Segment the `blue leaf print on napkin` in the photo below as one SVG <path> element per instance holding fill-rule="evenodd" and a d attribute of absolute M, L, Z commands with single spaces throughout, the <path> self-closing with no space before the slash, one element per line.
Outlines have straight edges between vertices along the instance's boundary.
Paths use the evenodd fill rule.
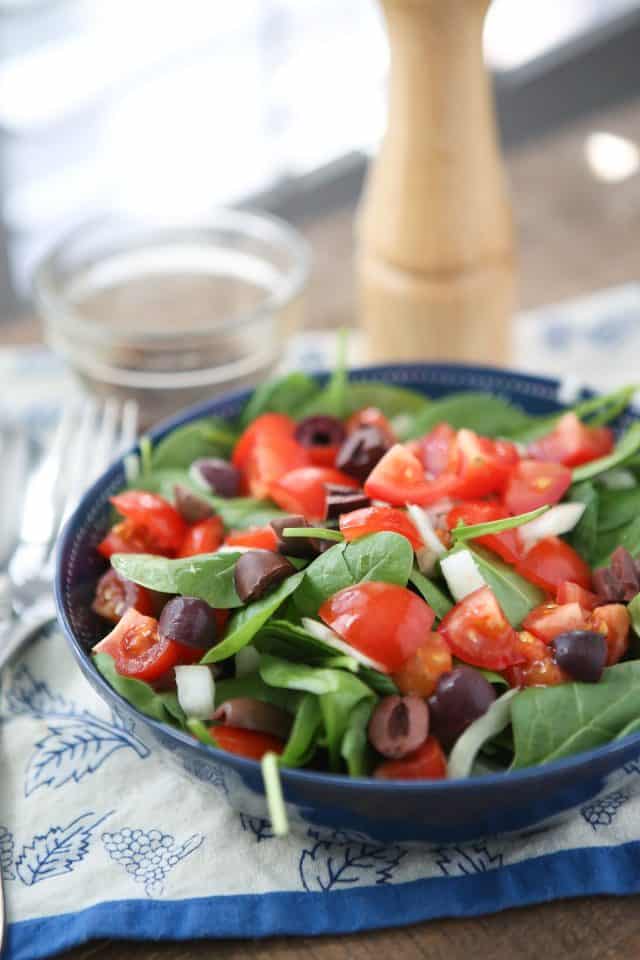
<path fill-rule="evenodd" d="M 340 831 L 324 834 L 309 828 L 307 837 L 314 842 L 310 849 L 303 849 L 299 863 L 299 874 L 302 885 L 308 892 L 320 890 L 324 892 L 363 881 L 373 882 L 377 885 L 388 884 L 393 878 L 393 872 L 408 851 L 399 847 L 382 845 L 357 834 L 350 834 Z"/>
<path fill-rule="evenodd" d="M 624 765 L 623 769 L 626 774 L 631 775 L 635 773 L 640 774 L 640 761 L 631 761 Z"/>
<path fill-rule="evenodd" d="M 177 843 L 174 837 L 157 829 L 147 831 L 125 827 L 120 831 L 102 834 L 102 840 L 106 850 L 111 859 L 122 866 L 135 882 L 144 885 L 145 892 L 149 897 L 158 896 L 163 893 L 165 880 L 169 872 L 182 860 L 197 850 L 204 841 L 204 836 L 198 833 L 194 834 L 181 844 Z"/>
<path fill-rule="evenodd" d="M 15 879 L 15 874 L 13 870 L 14 844 L 14 840 L 13 835 L 6 826 L 0 825 L 0 871 L 4 880 L 10 880 Z"/>
<path fill-rule="evenodd" d="M 35 679 L 27 666 L 23 664 L 17 668 L 13 674 L 9 688 L 4 697 L 5 702 L 4 709 L 7 714 L 20 715 L 30 714 L 37 717 L 64 716 L 74 713 L 76 709 L 75 705 L 57 694 L 53 694 L 46 683 Z"/>
<path fill-rule="evenodd" d="M 243 830 L 253 834 L 257 843 L 260 843 L 261 841 L 273 839 L 275 835 L 272 830 L 270 820 L 262 818 L 249 816 L 244 814 L 240 814 L 240 822 Z"/>
<path fill-rule="evenodd" d="M 434 851 L 437 865 L 445 876 L 454 876 L 478 874 L 502 867 L 504 855 L 501 851 L 492 853 L 488 845 L 481 843 L 466 845 L 461 845 L 439 848 Z"/>
<path fill-rule="evenodd" d="M 615 791 L 591 803 L 584 806 L 581 810 L 582 816 L 595 832 L 601 827 L 607 827 L 611 825 L 616 817 L 620 808 L 629 800 L 630 795 L 624 791 Z"/>
<path fill-rule="evenodd" d="M 88 851 L 93 830 L 114 812 L 112 811 L 96 819 L 94 813 L 90 812 L 81 815 L 66 826 L 53 826 L 44 834 L 36 835 L 30 845 L 25 845 L 16 862 L 16 872 L 23 884 L 30 886 L 45 880 L 72 872 L 75 864 L 83 860 Z"/>

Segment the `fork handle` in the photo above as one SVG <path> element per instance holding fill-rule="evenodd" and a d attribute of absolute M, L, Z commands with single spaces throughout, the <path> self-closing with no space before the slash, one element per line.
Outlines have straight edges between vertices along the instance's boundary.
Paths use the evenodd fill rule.
<path fill-rule="evenodd" d="M 19 621 L 12 620 L 0 625 L 0 671 L 4 668 L 11 658 L 26 644 L 33 634 L 42 628 L 46 623 L 55 618 L 55 607 L 52 599 L 47 599 L 25 613 L 23 618 Z"/>

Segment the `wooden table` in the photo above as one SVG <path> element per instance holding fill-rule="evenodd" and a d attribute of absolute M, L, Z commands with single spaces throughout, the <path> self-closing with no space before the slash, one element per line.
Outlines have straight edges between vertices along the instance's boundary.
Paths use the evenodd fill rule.
<path fill-rule="evenodd" d="M 615 185 L 595 180 L 587 165 L 584 150 L 586 134 L 599 130 L 622 135 L 640 144 L 640 100 L 511 153 L 508 158 L 520 245 L 521 305 L 527 308 L 585 293 L 608 285 L 640 279 L 640 174 Z M 640 897 L 589 898 L 515 910 L 479 919 L 434 921 L 399 930 L 338 937 L 157 944 L 95 943 L 67 953 L 68 960 L 188 960 L 212 957 L 222 960 L 310 960 L 365 960 L 393 955 L 394 960 L 466 960 L 470 955 L 488 960 L 579 958 L 583 960 L 615 960 L 640 956 Z M 311 286 L 308 325 L 315 328 L 350 324 L 354 313 L 351 206 L 302 225 L 314 247 L 316 266 Z M 37 325 L 28 321 L 0 329 L 0 341 L 24 342 L 37 337 Z"/>

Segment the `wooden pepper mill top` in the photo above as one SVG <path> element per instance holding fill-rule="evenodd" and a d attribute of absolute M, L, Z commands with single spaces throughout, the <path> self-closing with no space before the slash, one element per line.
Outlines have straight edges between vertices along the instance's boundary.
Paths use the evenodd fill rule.
<path fill-rule="evenodd" d="M 377 160 L 372 164 L 361 206 L 358 227 L 361 319 L 367 332 L 372 358 L 457 358 L 496 361 L 508 359 L 508 332 L 513 302 L 513 241 L 510 209 L 496 133 L 492 96 L 482 51 L 482 31 L 489 0 L 381 0 L 387 24 L 391 53 L 388 126 Z"/>

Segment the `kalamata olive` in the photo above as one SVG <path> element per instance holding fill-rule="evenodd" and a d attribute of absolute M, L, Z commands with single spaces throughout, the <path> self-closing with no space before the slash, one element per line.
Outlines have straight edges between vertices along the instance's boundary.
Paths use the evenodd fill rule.
<path fill-rule="evenodd" d="M 296 441 L 304 447 L 319 446 L 340 446 L 346 437 L 346 431 L 342 422 L 336 418 L 331 416 L 318 415 L 305 418 L 298 423 L 294 435 Z"/>
<path fill-rule="evenodd" d="M 610 568 L 599 568 L 593 571 L 592 580 L 594 589 L 601 603 L 605 604 L 619 602 L 622 598 L 622 593 L 621 586 Z"/>
<path fill-rule="evenodd" d="M 592 631 L 574 630 L 557 635 L 551 642 L 556 663 L 575 680 L 590 683 L 597 683 L 601 677 L 607 658 L 607 645 L 605 637 L 599 633 Z"/>
<path fill-rule="evenodd" d="M 199 598 L 176 596 L 165 605 L 159 619 L 158 632 L 161 639 L 168 639 L 182 644 L 200 649 L 208 649 L 216 643 L 216 623 L 214 610 L 204 601 Z"/>
<path fill-rule="evenodd" d="M 414 696 L 402 697 L 394 695 L 384 697 L 376 706 L 371 716 L 368 727 L 369 741 L 380 754 L 389 759 L 398 759 L 404 757 L 422 745 L 429 734 L 429 712 L 426 702 L 421 698 Z"/>
<path fill-rule="evenodd" d="M 190 524 L 194 524 L 198 522 L 213 516 L 214 511 L 210 504 L 204 499 L 187 487 L 181 484 L 174 485 L 174 503 L 176 508 L 186 522 Z"/>
<path fill-rule="evenodd" d="M 278 539 L 277 548 L 279 553 L 287 556 L 305 558 L 314 557 L 319 553 L 318 542 L 308 537 L 300 538 L 284 537 L 282 531 L 286 528 L 304 528 L 310 526 L 302 515 L 290 515 L 273 519 L 270 524 Z"/>
<path fill-rule="evenodd" d="M 240 483 L 240 473 L 234 465 L 224 460 L 217 458 L 201 458 L 194 461 L 190 466 L 189 473 L 194 482 L 207 489 L 219 496 L 226 498 L 231 498 L 238 495 Z"/>
<path fill-rule="evenodd" d="M 366 426 L 357 429 L 350 434 L 341 446 L 336 457 L 336 467 L 363 483 L 371 471 L 389 448 L 389 443 L 380 429 L 374 426 Z"/>
<path fill-rule="evenodd" d="M 251 550 L 241 555 L 236 564 L 234 572 L 234 580 L 237 593 L 241 600 L 245 602 L 257 599 L 265 594 L 270 588 L 275 586 L 296 571 L 293 565 L 281 555 L 273 551 L 261 550 Z"/>
<path fill-rule="evenodd" d="M 325 506 L 325 520 L 334 520 L 339 518 L 341 514 L 364 508 L 370 506 L 370 499 L 361 491 L 335 484 L 325 484 L 326 493 Z"/>
<path fill-rule="evenodd" d="M 289 713 L 273 705 L 251 698 L 233 698 L 223 703 L 215 712 L 213 716 L 214 721 L 230 726 L 272 734 L 283 739 L 288 737 L 292 724 L 292 718 Z"/>
<path fill-rule="evenodd" d="M 468 726 L 488 709 L 497 697 L 493 687 L 479 671 L 467 666 L 459 666 L 439 678 L 434 694 L 428 700 L 430 712 L 431 731 L 445 749 L 449 749 Z"/>
<path fill-rule="evenodd" d="M 640 578 L 632 555 L 623 546 L 618 546 L 611 556 L 610 567 L 614 577 L 620 585 L 621 601 L 630 602 L 640 591 Z"/>

